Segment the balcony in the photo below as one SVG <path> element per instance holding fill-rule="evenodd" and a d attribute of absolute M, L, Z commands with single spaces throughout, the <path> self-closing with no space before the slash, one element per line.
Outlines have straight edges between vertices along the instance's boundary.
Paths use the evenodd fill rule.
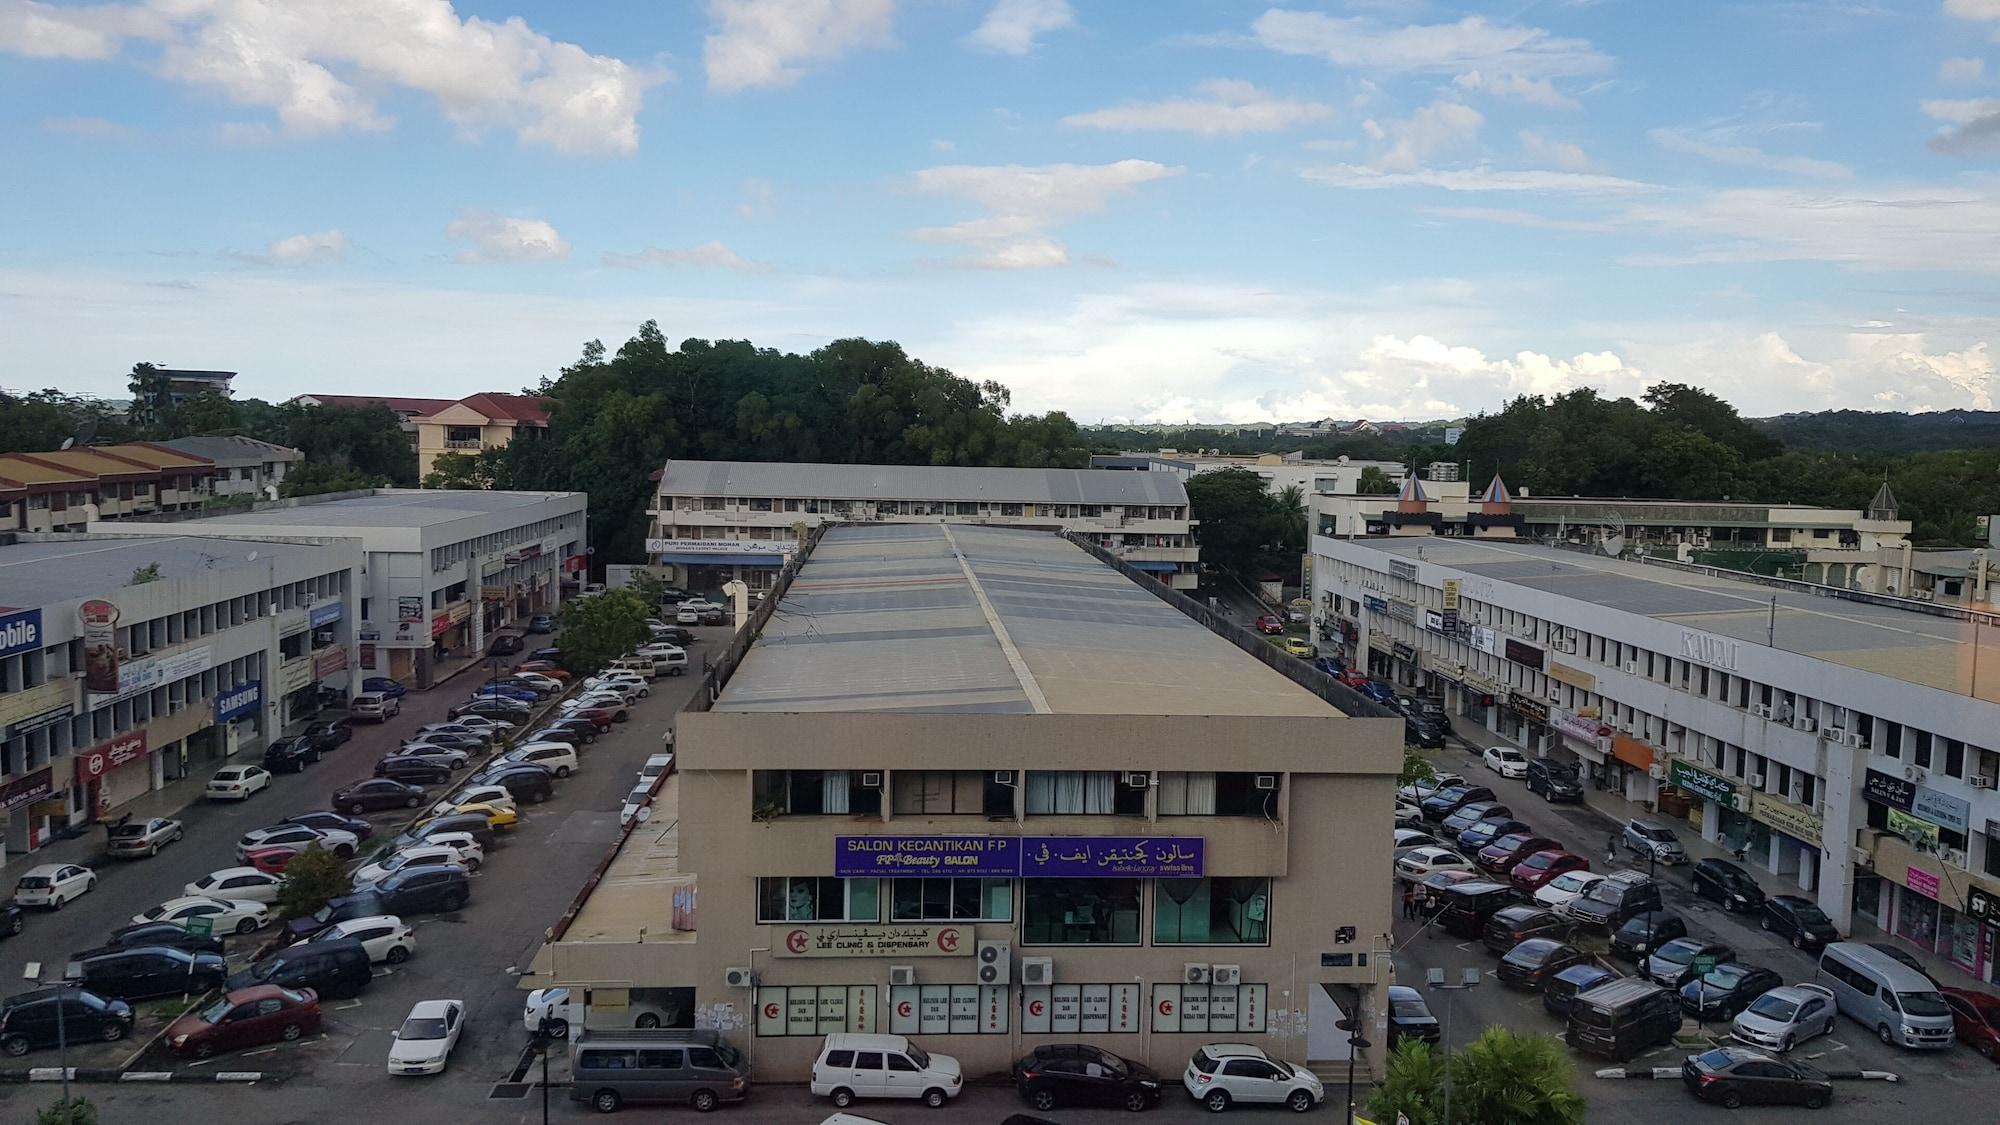
<path fill-rule="evenodd" d="M 450 450 L 481 450 L 485 447 L 482 439 L 448 439 L 443 442 L 443 448 Z"/>

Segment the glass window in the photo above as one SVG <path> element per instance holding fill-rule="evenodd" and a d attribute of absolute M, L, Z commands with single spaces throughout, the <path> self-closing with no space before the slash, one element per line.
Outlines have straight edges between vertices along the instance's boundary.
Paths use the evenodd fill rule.
<path fill-rule="evenodd" d="M 1007 879 L 979 878 L 913 878 L 892 880 L 891 921 L 1012 921 L 1012 881 Z"/>
<path fill-rule="evenodd" d="M 1279 775 L 1272 773 L 1226 772 L 1168 772 L 1160 774 L 1158 812 L 1162 816 L 1187 815 L 1261 816 L 1275 818 L 1278 810 Z"/>
<path fill-rule="evenodd" d="M 880 776 L 871 772 L 839 770 L 757 771 L 755 801 L 757 815 L 837 815 L 880 816 L 881 789 L 861 784 L 865 779 Z"/>
<path fill-rule="evenodd" d="M 1157 944 L 1268 944 L 1270 881 L 1264 877 L 1218 877 L 1198 879 L 1161 879 L 1155 881 L 1155 917 L 1153 941 Z"/>
<path fill-rule="evenodd" d="M 1023 934 L 1027 944 L 1093 944 L 1140 945 L 1140 879 L 1057 879 L 1024 879 Z"/>
<path fill-rule="evenodd" d="M 898 770 L 893 777 L 892 808 L 895 815 L 925 815 L 962 814 L 1011 817 L 1013 812 L 1012 787 L 993 781 L 993 771 L 963 770 Z"/>
<path fill-rule="evenodd" d="M 765 923 L 795 921 L 838 922 L 879 922 L 878 881 L 871 878 L 793 877 L 758 878 L 758 920 Z"/>
<path fill-rule="evenodd" d="M 1036 771 L 1029 774 L 1026 795 L 1027 813 L 1031 815 L 1144 815 L 1146 786 L 1126 785 L 1124 776 L 1113 771 Z"/>

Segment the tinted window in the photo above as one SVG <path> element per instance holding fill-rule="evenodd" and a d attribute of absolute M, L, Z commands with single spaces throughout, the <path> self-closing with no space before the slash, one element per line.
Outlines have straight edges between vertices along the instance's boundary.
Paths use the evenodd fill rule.
<path fill-rule="evenodd" d="M 581 1052 L 581 1066 L 587 1069 L 636 1069 L 638 1065 L 637 1052 L 600 1049 L 588 1049 Z"/>
<path fill-rule="evenodd" d="M 855 1069 L 864 1070 L 883 1070 L 883 1055 L 879 1052 L 856 1052 L 854 1065 Z"/>
<path fill-rule="evenodd" d="M 691 1046 L 686 1050 L 688 1066 L 715 1069 L 721 1069 L 726 1065 L 715 1050 L 705 1046 Z"/>
<path fill-rule="evenodd" d="M 824 1061 L 826 1066 L 841 1068 L 851 1068 L 854 1064 L 854 1052 L 850 1050 L 837 1050 L 827 1052 Z"/>
<path fill-rule="evenodd" d="M 915 1072 L 919 1070 L 917 1064 L 901 1054 L 892 1053 L 887 1055 L 888 1070 L 902 1072 Z"/>
<path fill-rule="evenodd" d="M 678 1070 L 682 1068 L 682 1053 L 680 1049 L 669 1048 L 667 1049 L 648 1049 L 640 1052 L 641 1067 L 651 1070 Z"/>

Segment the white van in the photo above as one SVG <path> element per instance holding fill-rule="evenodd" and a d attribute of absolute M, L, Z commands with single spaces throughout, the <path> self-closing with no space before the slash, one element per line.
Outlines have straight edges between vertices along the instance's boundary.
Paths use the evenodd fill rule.
<path fill-rule="evenodd" d="M 830 1097 L 836 1107 L 845 1108 L 858 1098 L 920 1098 L 926 1105 L 936 1109 L 959 1096 L 963 1089 L 962 1070 L 956 1057 L 928 1054 L 902 1035 L 828 1034 L 812 1069 L 811 1093 Z"/>
<path fill-rule="evenodd" d="M 1821 955 L 1816 981 L 1833 991 L 1839 1011 L 1873 1031 L 1886 1044 L 1921 1049 L 1948 1049 L 1955 1041 L 1953 1017 L 1932 979 L 1868 944 L 1852 942 L 1828 943 Z"/>

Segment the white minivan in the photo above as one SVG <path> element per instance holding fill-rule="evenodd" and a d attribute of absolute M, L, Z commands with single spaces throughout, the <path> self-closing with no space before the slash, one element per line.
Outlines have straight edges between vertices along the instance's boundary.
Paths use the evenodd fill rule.
<path fill-rule="evenodd" d="M 1932 979 L 1868 944 L 1855 942 L 1833 942 L 1823 948 L 1815 981 L 1833 991 L 1838 1011 L 1873 1031 L 1883 1043 L 1915 1049 L 1945 1049 L 1955 1042 L 1954 1019 Z"/>
<path fill-rule="evenodd" d="M 812 1069 L 811 1093 L 829 1097 L 836 1107 L 845 1108 L 858 1098 L 918 1098 L 931 1108 L 939 1108 L 962 1093 L 963 1083 L 960 1062 L 951 1056 L 929 1054 L 899 1035 L 829 1033 Z"/>

